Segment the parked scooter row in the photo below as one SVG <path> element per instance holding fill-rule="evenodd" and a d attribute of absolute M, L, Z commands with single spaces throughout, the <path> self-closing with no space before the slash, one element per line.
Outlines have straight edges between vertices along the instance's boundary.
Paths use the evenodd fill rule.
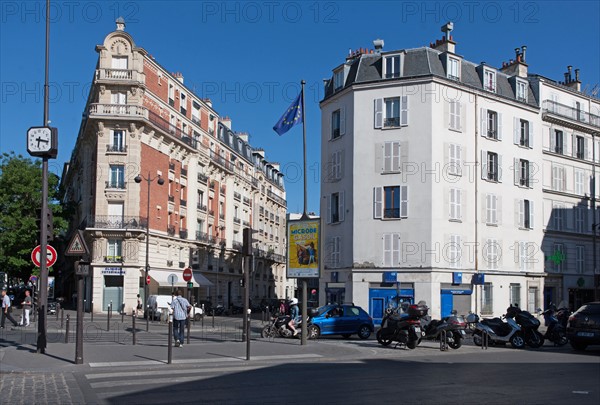
<path fill-rule="evenodd" d="M 566 333 L 566 328 L 568 321 L 568 319 L 571 313 L 568 309 L 566 303 L 562 302 L 558 309 L 554 304 L 550 304 L 549 308 L 546 311 L 542 312 L 545 320 L 545 325 L 547 328 L 544 338 L 552 342 L 557 346 L 564 346 L 568 341 Z"/>
<path fill-rule="evenodd" d="M 377 340 L 382 346 L 387 346 L 394 342 L 404 345 L 410 349 L 415 349 L 422 337 L 421 320 L 428 312 L 428 307 L 422 303 L 415 305 L 409 305 L 406 307 L 391 308 L 387 310 L 382 321 L 381 326 L 376 335 Z"/>
<path fill-rule="evenodd" d="M 461 347 L 462 341 L 466 336 L 465 328 L 467 324 L 465 319 L 463 316 L 457 315 L 457 311 L 455 309 L 450 316 L 442 318 L 441 320 L 430 320 L 428 316 L 421 318 L 422 336 L 428 340 L 440 340 L 445 339 L 445 343 L 452 349 L 457 349 Z"/>

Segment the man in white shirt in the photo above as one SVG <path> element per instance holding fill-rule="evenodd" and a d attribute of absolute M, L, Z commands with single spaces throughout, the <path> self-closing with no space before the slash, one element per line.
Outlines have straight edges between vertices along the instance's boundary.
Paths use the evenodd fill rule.
<path fill-rule="evenodd" d="M 5 319 L 7 318 L 12 322 L 15 327 L 19 324 L 14 320 L 9 312 L 11 305 L 10 299 L 6 293 L 6 292 L 5 288 L 1 291 L 2 303 L 2 315 L 0 324 L 0 328 L 4 328 L 5 323 Z"/>

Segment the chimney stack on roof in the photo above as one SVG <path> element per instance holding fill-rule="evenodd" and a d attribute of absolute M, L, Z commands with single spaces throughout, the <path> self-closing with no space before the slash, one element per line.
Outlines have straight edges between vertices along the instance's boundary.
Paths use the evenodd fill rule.
<path fill-rule="evenodd" d="M 171 74 L 182 84 L 184 83 L 184 78 L 181 72 L 176 72 Z"/>
<path fill-rule="evenodd" d="M 231 118 L 227 116 L 223 117 L 222 117 L 220 121 L 222 122 L 224 126 L 231 130 L 232 129 L 232 125 Z"/>
<path fill-rule="evenodd" d="M 444 52 L 455 53 L 456 42 L 454 42 L 451 33 L 453 29 L 453 22 L 448 22 L 441 27 L 441 30 L 444 34 L 441 40 L 436 40 L 435 43 L 430 43 L 430 47 L 439 51 Z"/>
<path fill-rule="evenodd" d="M 562 84 L 570 88 L 574 89 L 578 91 L 581 91 L 581 82 L 579 78 L 579 74 L 580 70 L 579 69 L 575 69 L 575 79 L 573 79 L 572 74 L 572 65 L 568 65 L 570 66 L 567 66 L 567 71 L 568 72 L 564 73 L 565 80 Z"/>
<path fill-rule="evenodd" d="M 384 40 L 382 39 L 377 39 L 373 41 L 373 44 L 375 49 L 375 53 L 380 54 L 383 49 L 384 45 Z"/>
<path fill-rule="evenodd" d="M 122 16 L 118 17 L 116 21 L 116 30 L 119 31 L 124 31 L 125 29 L 125 21 Z"/>
<path fill-rule="evenodd" d="M 506 74 L 510 76 L 517 76 L 523 78 L 527 78 L 528 65 L 526 64 L 525 57 L 527 47 L 523 45 L 521 48 L 515 48 L 515 59 L 510 59 L 508 63 L 504 62 L 503 61 L 501 71 Z"/>

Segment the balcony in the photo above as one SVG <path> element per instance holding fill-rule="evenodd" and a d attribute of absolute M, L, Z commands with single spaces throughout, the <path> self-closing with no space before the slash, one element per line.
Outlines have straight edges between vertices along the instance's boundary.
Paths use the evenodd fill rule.
<path fill-rule="evenodd" d="M 245 219 L 242 223 L 244 227 L 250 227 L 250 223 L 249 221 L 245 221 Z"/>
<path fill-rule="evenodd" d="M 180 206 L 185 207 L 187 206 L 187 201 L 182 199 L 180 201 Z"/>
<path fill-rule="evenodd" d="M 239 251 L 242 251 L 243 247 L 243 244 L 241 242 L 233 241 L 232 244 L 232 249 Z"/>
<path fill-rule="evenodd" d="M 226 219 L 225 218 L 225 214 L 220 213 L 219 215 L 219 219 L 222 220 Z"/>
<path fill-rule="evenodd" d="M 126 189 L 127 182 L 123 181 L 105 181 L 105 188 L 108 189 L 118 189 L 122 190 Z"/>
<path fill-rule="evenodd" d="M 168 196 L 168 200 L 170 203 L 174 203 L 175 197 L 171 195 Z"/>
<path fill-rule="evenodd" d="M 167 230 L 167 234 L 170 236 L 174 236 L 175 234 L 175 227 L 173 226 L 168 226 Z"/>
<path fill-rule="evenodd" d="M 123 261 L 122 256 L 105 256 L 104 258 L 104 262 L 109 263 L 122 263 Z"/>
<path fill-rule="evenodd" d="M 169 171 L 174 171 L 175 169 L 175 164 L 173 163 L 169 163 Z"/>
<path fill-rule="evenodd" d="M 214 217 L 214 209 L 213 211 L 212 209 L 208 211 L 208 213 L 209 215 Z"/>
<path fill-rule="evenodd" d="M 180 229 L 179 231 L 179 235 L 181 239 L 187 239 L 188 235 L 188 233 L 187 229 Z"/>
<path fill-rule="evenodd" d="M 128 118 L 135 117 L 144 118 L 148 118 L 148 111 L 146 107 L 136 105 L 118 104 L 99 104 L 95 103 L 89 105 L 88 113 L 90 117 L 97 116 L 120 116 Z"/>
<path fill-rule="evenodd" d="M 234 192 L 234 199 L 240 201 L 241 199 L 241 194 L 237 192 Z"/>
<path fill-rule="evenodd" d="M 234 223 L 239 224 L 241 223 L 241 219 L 237 217 L 234 217 L 233 220 Z"/>
<path fill-rule="evenodd" d="M 146 229 L 147 219 L 133 216 L 91 216 L 86 219 L 86 227 L 94 228 L 107 229 Z"/>
<path fill-rule="evenodd" d="M 228 161 L 223 157 L 215 152 L 211 150 L 210 151 L 210 159 L 215 163 L 226 170 L 232 173 L 234 172 L 234 168 L 235 168 L 232 162 Z"/>
<path fill-rule="evenodd" d="M 107 145 L 107 152 L 110 153 L 126 153 L 127 151 L 127 146 L 123 145 Z"/>
<path fill-rule="evenodd" d="M 187 177 L 188 171 L 187 169 L 183 168 L 181 170 L 181 176 Z"/>
<path fill-rule="evenodd" d="M 203 183 L 207 183 L 208 181 L 208 176 L 204 175 L 206 174 L 198 173 L 197 178 L 199 182 Z"/>
<path fill-rule="evenodd" d="M 164 132 L 169 134 L 187 144 L 196 149 L 201 145 L 197 140 L 193 138 L 174 125 L 173 125 L 168 121 L 152 111 L 148 111 L 147 119 L 153 124 L 157 127 Z"/>
<path fill-rule="evenodd" d="M 200 203 L 197 203 L 197 209 L 203 212 L 206 212 L 207 210 L 207 206 Z"/>
<path fill-rule="evenodd" d="M 221 186 L 220 189 L 220 193 L 221 195 L 225 195 L 226 193 L 226 188 L 225 186 Z"/>
<path fill-rule="evenodd" d="M 213 181 L 209 184 L 209 188 L 214 191 L 216 186 L 214 181 Z"/>
<path fill-rule="evenodd" d="M 542 119 L 546 121 L 587 133 L 592 133 L 597 132 L 600 127 L 600 116 L 588 113 L 588 112 L 550 100 L 544 100 L 542 103 Z"/>
<path fill-rule="evenodd" d="M 251 206 L 251 202 L 250 198 L 244 197 L 243 199 L 243 203 L 249 206 Z"/>
<path fill-rule="evenodd" d="M 185 268 L 185 262 L 181 262 L 180 260 L 179 264 L 179 268 Z"/>
<path fill-rule="evenodd" d="M 173 266 L 173 261 L 171 260 L 167 260 L 167 266 L 169 267 Z"/>
<path fill-rule="evenodd" d="M 286 200 L 280 197 L 275 194 L 270 190 L 267 190 L 267 196 L 277 203 L 285 207 L 287 205 Z"/>
<path fill-rule="evenodd" d="M 391 127 L 399 127 L 400 125 L 400 118 L 398 117 L 394 117 L 390 118 L 385 118 L 384 121 L 384 127 L 388 128 Z"/>
<path fill-rule="evenodd" d="M 209 241 L 209 237 L 207 233 L 200 231 L 196 231 L 196 240 L 198 241 L 207 242 Z"/>
<path fill-rule="evenodd" d="M 101 81 L 123 82 L 128 81 L 136 81 L 141 82 L 138 72 L 128 69 L 120 69 L 106 68 L 96 69 L 96 80 Z"/>

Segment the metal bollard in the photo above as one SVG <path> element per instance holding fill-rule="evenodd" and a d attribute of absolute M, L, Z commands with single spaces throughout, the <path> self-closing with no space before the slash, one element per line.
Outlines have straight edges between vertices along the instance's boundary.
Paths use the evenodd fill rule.
<path fill-rule="evenodd" d="M 136 318 L 135 309 L 132 314 L 132 329 L 133 345 L 136 345 Z"/>
<path fill-rule="evenodd" d="M 61 329 L 63 328 L 64 322 L 64 310 L 65 309 L 61 308 Z"/>
<path fill-rule="evenodd" d="M 110 316 L 111 312 L 112 302 L 111 302 L 108 307 L 107 310 L 107 331 L 110 331 Z"/>
<path fill-rule="evenodd" d="M 172 347 L 173 341 L 172 343 L 173 337 L 173 332 L 172 315 L 169 315 L 167 324 L 168 326 L 168 364 L 172 364 Z"/>
<path fill-rule="evenodd" d="M 56 318 L 57 322 L 59 318 L 59 311 L 61 308 L 60 303 L 57 303 L 56 308 Z"/>
<path fill-rule="evenodd" d="M 215 310 L 213 307 L 212 314 L 212 326 L 214 329 L 215 325 Z"/>
<path fill-rule="evenodd" d="M 446 330 L 442 330 L 439 337 L 440 339 L 440 351 L 446 351 L 448 350 L 447 339 L 447 334 Z"/>
<path fill-rule="evenodd" d="M 93 322 L 94 311 L 93 310 L 93 301 L 91 301 L 90 309 L 91 321 Z"/>
<path fill-rule="evenodd" d="M 121 312 L 122 318 L 122 322 L 121 320 L 122 324 L 124 322 L 125 310 L 125 303 L 123 303 L 122 306 Z"/>
<path fill-rule="evenodd" d="M 150 331 L 149 330 L 150 311 L 150 306 L 148 305 L 147 304 L 146 317 L 146 332 Z"/>
<path fill-rule="evenodd" d="M 202 304 L 202 314 L 201 318 L 202 328 L 204 328 L 204 324 L 205 310 L 204 304 Z"/>
<path fill-rule="evenodd" d="M 190 336 L 191 324 L 191 320 L 192 319 L 188 318 L 186 324 L 187 322 L 187 344 L 190 344 Z"/>
<path fill-rule="evenodd" d="M 67 313 L 66 323 L 65 334 L 65 343 L 69 343 L 69 329 L 70 317 Z"/>
<path fill-rule="evenodd" d="M 482 333 L 482 349 L 488 350 L 489 340 L 489 335 L 485 329 Z"/>

